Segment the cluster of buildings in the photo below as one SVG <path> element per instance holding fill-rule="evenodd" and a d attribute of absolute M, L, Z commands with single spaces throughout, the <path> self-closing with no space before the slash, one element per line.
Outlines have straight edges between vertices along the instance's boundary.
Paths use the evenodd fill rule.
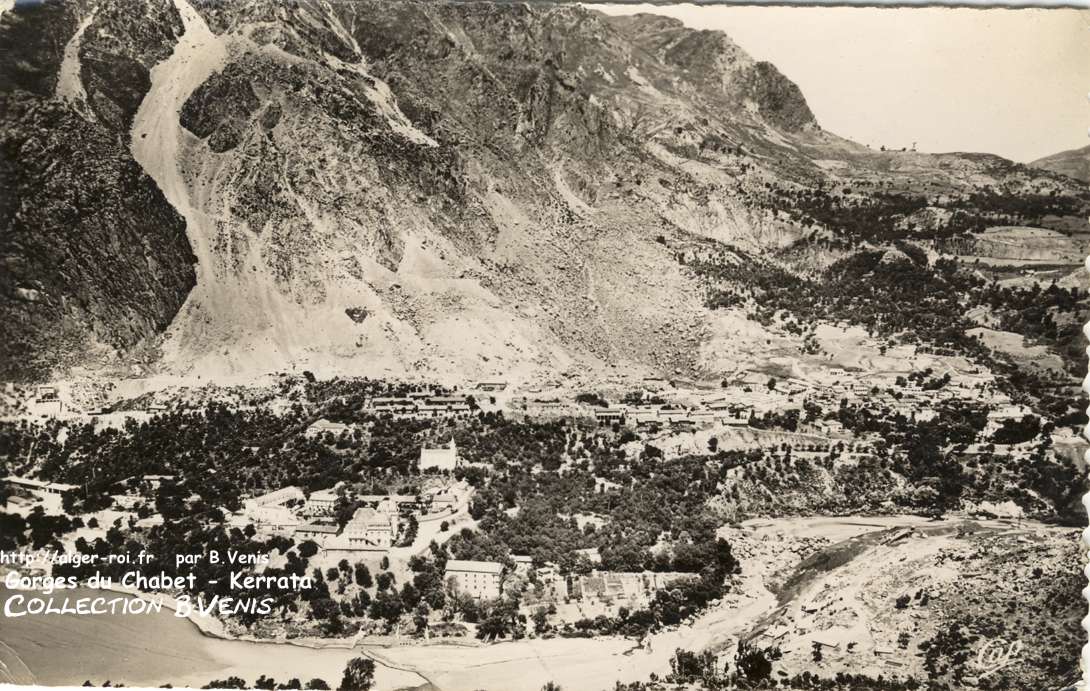
<path fill-rule="evenodd" d="M 66 413 L 70 414 L 73 412 L 61 398 L 58 387 L 50 385 L 40 385 L 35 387 L 31 397 L 24 399 L 26 412 L 30 415 L 36 417 L 60 417 Z M 10 393 L 14 393 L 13 387 Z"/>
<path fill-rule="evenodd" d="M 321 547 L 331 550 L 374 551 L 385 551 L 392 547 L 398 539 L 401 513 L 397 503 L 391 497 L 384 497 L 374 506 L 363 506 L 356 509 L 351 519 L 347 522 L 342 530 L 335 521 L 329 518 L 317 518 L 295 527 L 293 534 L 298 540 L 312 540 Z"/>
<path fill-rule="evenodd" d="M 394 546 L 401 535 L 402 519 L 411 516 L 436 519 L 453 514 L 464 501 L 470 490 L 467 484 L 463 482 L 427 489 L 416 495 L 387 494 L 383 495 L 348 495 L 353 502 L 360 504 L 343 528 L 334 517 L 335 507 L 343 491 L 340 487 L 315 491 L 308 496 L 298 487 L 287 487 L 244 500 L 239 522 L 249 522 L 265 533 L 289 535 L 298 540 L 312 540 L 325 550 L 384 551 Z"/>
<path fill-rule="evenodd" d="M 318 490 L 307 497 L 300 488 L 291 486 L 244 500 L 242 516 L 264 532 L 290 535 L 297 540 L 312 540 L 325 549 L 362 550 L 386 550 L 393 546 L 399 536 L 400 508 L 393 496 L 369 497 L 357 497 L 357 500 L 376 499 L 375 506 L 360 506 L 342 530 L 332 515 L 338 496 L 336 490 Z"/>
<path fill-rule="evenodd" d="M 663 405 L 624 405 L 595 409 L 594 418 L 601 424 L 609 424 L 618 423 L 643 428 L 684 425 L 697 426 L 708 424 L 720 424 L 734 426 L 744 426 L 748 424 L 751 410 L 734 402 L 724 400 L 708 403 L 699 407 L 686 408 Z"/>
<path fill-rule="evenodd" d="M 421 419 L 459 417 L 468 416 L 472 411 L 466 396 L 450 395 L 438 395 L 431 392 L 412 392 L 403 397 L 376 397 L 368 399 L 365 406 L 366 411 L 376 414 L 388 415 L 396 419 Z"/>
<path fill-rule="evenodd" d="M 1010 401 L 1009 397 L 996 389 L 992 375 L 959 373 L 937 388 L 925 388 L 925 378 L 921 376 L 895 376 L 889 373 L 860 374 L 834 368 L 829 373 L 838 380 L 819 387 L 809 385 L 805 393 L 805 400 L 835 409 L 843 399 L 855 404 L 863 403 L 878 404 L 907 412 L 929 407 L 936 402 L 959 399 L 970 400 L 985 400 L 990 404 L 1007 405 Z M 939 374 L 929 378 L 939 378 Z"/>
<path fill-rule="evenodd" d="M 514 570 L 506 573 L 504 564 L 494 561 L 460 560 L 451 559 L 446 563 L 445 582 L 461 593 L 477 599 L 498 599 L 512 580 L 519 582 L 534 570 L 534 583 L 522 593 L 522 606 L 528 610 L 552 604 L 562 608 L 569 603 L 574 609 L 572 618 L 582 618 L 576 612 L 581 607 L 617 608 L 621 606 L 634 607 L 645 606 L 659 590 L 672 587 L 682 580 L 694 578 L 693 574 L 648 572 L 632 573 L 594 570 L 584 575 L 562 575 L 554 565 L 546 565 L 533 570 L 530 556 L 513 555 Z"/>

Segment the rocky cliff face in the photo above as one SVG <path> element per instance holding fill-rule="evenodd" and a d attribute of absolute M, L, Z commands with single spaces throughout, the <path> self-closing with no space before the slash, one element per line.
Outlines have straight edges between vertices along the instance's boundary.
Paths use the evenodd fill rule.
<path fill-rule="evenodd" d="M 108 357 L 114 349 L 127 349 L 165 329 L 193 284 L 192 256 L 181 219 L 129 153 L 127 123 L 150 83 L 147 72 L 176 35 L 169 20 L 173 6 L 151 0 L 122 8 L 75 2 L 50 2 L 22 5 L 3 14 L 0 26 L 0 180 L 0 304 L 0 377 L 17 378 L 43 376 L 58 366 L 84 360 L 89 352 Z"/>
<path fill-rule="evenodd" d="M 80 31 L 80 69 L 65 91 L 85 94 L 70 104 L 44 88 L 36 98 L 121 141 L 131 127 L 131 156 L 148 176 L 143 223 L 121 242 L 134 261 L 140 246 L 150 268 L 129 279 L 125 263 L 117 283 L 140 286 L 136 300 L 109 292 L 97 305 L 133 305 L 99 312 L 83 329 L 109 344 L 128 345 L 164 328 L 162 365 L 172 371 L 242 375 L 298 366 L 332 372 L 458 379 L 497 375 L 518 379 L 583 368 L 695 373 L 700 344 L 712 326 L 696 281 L 674 258 L 679 246 L 693 237 L 728 242 L 754 252 L 773 253 L 830 228 L 788 208 L 809 195 L 850 185 L 931 194 L 938 188 L 958 199 L 985 185 L 1017 194 L 1030 190 L 1072 194 L 1056 177 L 966 157 L 902 157 L 871 151 L 821 131 L 798 88 L 771 65 L 754 61 L 722 33 L 694 31 L 661 16 L 608 17 L 581 7 L 474 3 L 298 2 L 147 0 L 142 12 L 121 17 L 89 0 L 58 25 L 56 42 L 33 49 L 63 74 L 64 46 Z M 85 303 L 109 281 L 85 285 L 66 276 L 54 287 Z M 193 279 L 182 224 L 197 261 L 196 287 L 181 306 Z M 102 203 L 128 219 L 129 199 L 111 199 Z M 41 74 L 13 76 L 38 86 L 49 81 Z"/>

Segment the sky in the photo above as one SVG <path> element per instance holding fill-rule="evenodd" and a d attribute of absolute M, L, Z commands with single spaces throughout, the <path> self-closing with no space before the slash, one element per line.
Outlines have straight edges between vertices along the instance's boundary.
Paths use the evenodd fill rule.
<path fill-rule="evenodd" d="M 800 87 L 822 128 L 875 148 L 913 146 L 928 152 L 968 151 L 993 153 L 1023 162 L 1090 143 L 1090 11 L 1067 9 L 1022 9 L 860 8 L 663 5 L 587 5 L 611 14 L 650 12 L 676 17 L 692 28 L 722 30 L 757 60 L 768 60 Z"/>

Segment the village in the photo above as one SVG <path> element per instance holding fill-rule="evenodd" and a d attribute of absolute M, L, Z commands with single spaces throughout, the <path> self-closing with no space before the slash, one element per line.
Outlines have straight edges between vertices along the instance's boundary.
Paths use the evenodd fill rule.
<path fill-rule="evenodd" d="M 389 387 L 366 383 L 364 396 L 337 396 L 304 410 L 278 443 L 321 449 L 334 460 L 370 444 L 376 430 L 431 430 L 414 450 L 407 477 L 384 482 L 345 475 L 327 484 L 259 484 L 263 491 L 244 491 L 234 511 L 225 512 L 225 525 L 252 534 L 254 540 L 284 540 L 313 546 L 311 566 L 332 573 L 355 561 L 401 582 L 414 582 L 414 567 L 455 543 L 455 554 L 441 560 L 443 587 L 448 596 L 486 604 L 510 600 L 538 634 L 592 635 L 617 626 L 629 613 L 653 608 L 659 593 L 700 586 L 697 573 L 673 569 L 668 561 L 651 570 L 618 570 L 615 554 L 605 564 L 599 548 L 575 549 L 567 560 L 554 560 L 511 549 L 504 558 L 462 558 L 459 553 L 480 556 L 480 550 L 464 547 L 477 541 L 481 528 L 481 490 L 496 473 L 492 460 L 474 448 L 459 448 L 455 432 L 481 418 L 598 429 L 618 443 L 624 459 L 613 460 L 613 473 L 589 466 L 597 493 L 617 493 L 623 488 L 608 478 L 644 465 L 652 449 L 663 465 L 684 458 L 702 458 L 727 487 L 745 485 L 749 466 L 734 461 L 719 468 L 723 454 L 760 452 L 779 469 L 812 462 L 835 474 L 886 467 L 893 452 L 881 435 L 846 428 L 836 413 L 846 407 L 882 410 L 884 415 L 922 423 L 936 419 L 945 405 L 967 405 L 987 409 L 987 423 L 973 443 L 950 443 L 941 454 L 973 468 L 998 458 L 1007 463 L 1027 462 L 1038 443 L 989 443 L 1002 427 L 1032 417 L 1032 410 L 999 391 L 995 376 L 962 360 L 922 352 L 915 346 L 893 345 L 886 362 L 898 362 L 896 370 L 834 362 L 773 373 L 744 372 L 714 383 L 659 376 L 576 377 L 530 382 L 493 379 L 443 386 L 416 383 Z M 97 430 L 121 430 L 132 424 L 154 424 L 163 417 L 207 402 L 203 392 L 224 393 L 215 387 L 126 398 L 109 386 L 90 389 L 61 383 L 31 388 L 5 387 L 0 402 L 9 419 L 20 425 L 52 424 L 89 423 Z M 153 508 L 161 484 L 180 481 L 166 466 L 163 472 L 120 481 L 98 525 L 125 524 L 148 531 L 165 521 Z M 33 500 L 13 508 L 25 514 L 39 501 L 60 507 L 61 498 L 78 487 L 26 475 L 5 478 L 13 497 Z M 307 395 L 307 380 L 285 376 L 259 407 L 285 409 L 289 400 Z M 459 615 L 459 628 L 439 621 L 434 611 L 424 634 L 473 636 L 480 622 Z M 603 519 L 590 513 L 561 516 L 585 531 L 603 527 Z M 574 456 L 555 467 L 558 478 L 574 475 L 582 467 Z M 1055 449 L 1077 445 L 1062 428 L 1052 433 Z M 663 550 L 678 537 L 665 532 L 657 537 Z M 238 397 L 230 399 L 238 409 L 249 407 Z M 1001 513 L 1006 509 L 993 502 L 986 509 Z M 105 529 L 77 534 L 102 537 Z M 24 467 L 33 468 L 33 449 Z"/>
<path fill-rule="evenodd" d="M 477 381 L 460 390 L 421 386 L 402 395 L 366 397 L 355 421 L 333 421 L 321 416 L 295 432 L 308 441 L 332 446 L 365 430 L 369 420 L 445 423 L 484 414 L 525 415 L 541 419 L 585 419 L 603 427 L 632 430 L 640 441 L 629 444 L 629 453 L 638 454 L 648 443 L 661 451 L 664 459 L 735 449 L 767 448 L 774 454 L 787 447 L 796 459 L 838 458 L 838 463 L 855 463 L 882 453 L 881 438 L 855 435 L 829 414 L 843 405 L 883 406 L 912 419 L 927 420 L 938 403 L 954 400 L 988 402 L 988 436 L 1009 420 L 1020 420 L 1031 412 L 996 390 L 992 375 L 966 370 L 870 374 L 829 367 L 816 377 L 771 377 L 755 373 L 714 388 L 660 377 L 601 384 L 596 393 L 573 391 L 576 385 L 521 385 L 501 380 Z M 476 523 L 468 513 L 475 489 L 461 475 L 474 466 L 487 473 L 489 463 L 465 461 L 451 435 L 446 442 L 420 448 L 413 470 L 419 477 L 418 492 L 367 493 L 345 481 L 310 491 L 292 484 L 241 497 L 241 508 L 225 516 L 228 526 L 253 529 L 257 537 L 281 537 L 318 546 L 317 564 L 334 564 L 343 559 L 388 560 L 403 571 L 409 559 Z M 555 563 L 532 564 L 529 555 L 513 555 L 510 562 L 450 559 L 445 568 L 445 580 L 463 592 L 482 600 L 501 598 L 505 588 L 526 591 L 521 601 L 527 614 L 546 606 L 555 619 L 570 622 L 644 605 L 654 593 L 688 574 L 598 572 L 596 550 L 587 550 L 582 574 L 562 573 Z M 20 390 L 8 384 L 1 397 L 10 418 L 23 425 L 86 419 L 105 427 L 122 427 L 126 420 L 147 421 L 172 409 L 169 399 L 149 398 L 140 406 L 111 407 L 103 395 L 77 397 L 62 384 Z M 164 519 L 150 510 L 160 484 L 176 480 L 171 474 L 152 474 L 119 484 L 111 498 L 115 511 L 132 512 L 134 528 L 150 528 Z M 12 507 L 25 514 L 38 502 L 60 506 L 60 498 L 77 486 L 14 474 L 4 479 L 14 497 L 32 498 L 33 503 Z M 983 444 L 955 445 L 944 451 L 963 459 L 983 456 L 1028 457 L 1032 449 L 1026 445 Z"/>
<path fill-rule="evenodd" d="M 306 576 L 312 585 L 297 592 L 259 591 L 276 602 L 269 615 L 222 614 L 210 625 L 217 636 L 352 642 L 381 647 L 390 660 L 412 655 L 413 646 L 482 646 L 502 640 L 552 644 L 628 640 L 652 655 L 651 639 L 691 636 L 692 623 L 732 608 L 771 607 L 781 578 L 763 562 L 793 564 L 815 546 L 781 557 L 742 526 L 760 516 L 804 524 L 808 515 L 891 523 L 935 520 L 948 510 L 968 519 L 1032 520 L 1050 495 L 1044 481 L 1013 494 L 1008 483 L 1018 469 L 1062 457 L 1078 460 L 1079 440 L 1068 426 L 1044 425 L 1027 402 L 1004 393 L 995 374 L 964 359 L 931 353 L 918 346 L 891 345 L 885 360 L 872 342 L 871 361 L 830 361 L 731 373 L 713 382 L 649 375 L 562 376 L 532 381 L 501 378 L 446 384 L 279 375 L 271 384 L 243 389 L 211 385 L 135 393 L 123 382 L 95 386 L 70 382 L 0 390 L 4 422 L 27 440 L 8 464 L 6 510 L 31 524 L 57 513 L 73 517 L 73 528 L 45 544 L 71 554 L 121 552 L 136 542 L 151 550 L 171 549 L 227 531 L 231 546 L 258 557 L 226 582 Z M 833 629 L 808 630 L 801 620 L 760 630 L 754 644 L 781 647 L 804 662 L 814 646 L 828 659 L 855 654 Z M 935 464 L 920 481 L 910 477 L 903 435 L 925 427 L 940 431 Z M 153 455 L 109 453 L 96 439 L 133 439 Z M 947 499 L 941 476 L 954 466 L 967 489 Z M 872 653 L 893 672 L 891 649 L 883 640 Z M 47 575 L 64 565 L 34 564 L 26 571 Z M 110 471 L 108 457 L 141 470 Z M 861 410 L 873 413 L 878 426 L 858 424 Z M 89 485 L 109 497 L 87 497 Z M 68 451 L 70 439 L 86 450 Z"/>
<path fill-rule="evenodd" d="M 257 538 L 278 536 L 292 539 L 296 544 L 311 542 L 318 548 L 312 562 L 323 570 L 345 559 L 386 565 L 391 573 L 405 575 L 410 558 L 426 553 L 429 545 L 450 537 L 455 530 L 474 526 L 466 510 L 474 494 L 467 482 L 454 480 L 452 471 L 466 467 L 453 440 L 440 448 L 421 448 L 418 467 L 428 477 L 427 488 L 416 494 L 355 495 L 342 483 L 332 488 L 305 493 L 300 487 L 289 486 L 242 499 L 242 509 L 227 516 L 227 525 L 252 530 Z M 513 554 L 507 562 L 461 559 L 447 559 L 443 575 L 447 590 L 478 601 L 496 601 L 508 594 L 522 594 L 520 609 L 526 617 L 547 610 L 554 621 L 567 624 L 646 606 L 657 591 L 692 577 L 692 573 L 628 573 L 597 570 L 601 560 L 595 548 L 581 552 L 581 572 L 564 574 L 556 563 L 534 564 L 531 556 Z M 137 510 L 151 504 L 160 485 L 177 481 L 173 475 L 146 475 L 126 484 L 127 492 L 113 495 L 113 507 L 90 517 L 100 529 L 82 528 L 74 535 L 84 539 L 105 535 L 107 526 L 128 523 L 135 528 L 149 529 L 162 524 L 164 519 L 156 514 L 137 519 Z M 27 515 L 39 506 L 49 511 L 62 510 L 62 495 L 79 491 L 79 486 L 9 475 L 2 480 L 11 494 L 7 508 Z M 344 433 L 348 427 L 320 419 L 303 432 L 311 438 Z M 333 516 L 339 501 L 359 506 L 342 527 Z M 41 568 L 43 564 L 29 563 L 30 568 Z"/>

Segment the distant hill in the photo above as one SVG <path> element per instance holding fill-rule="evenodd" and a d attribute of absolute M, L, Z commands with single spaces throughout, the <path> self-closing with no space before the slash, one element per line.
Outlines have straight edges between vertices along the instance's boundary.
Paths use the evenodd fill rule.
<path fill-rule="evenodd" d="M 1033 161 L 1030 166 L 1039 168 L 1058 173 L 1086 182 L 1090 182 L 1090 145 L 1081 148 L 1064 151 Z"/>

